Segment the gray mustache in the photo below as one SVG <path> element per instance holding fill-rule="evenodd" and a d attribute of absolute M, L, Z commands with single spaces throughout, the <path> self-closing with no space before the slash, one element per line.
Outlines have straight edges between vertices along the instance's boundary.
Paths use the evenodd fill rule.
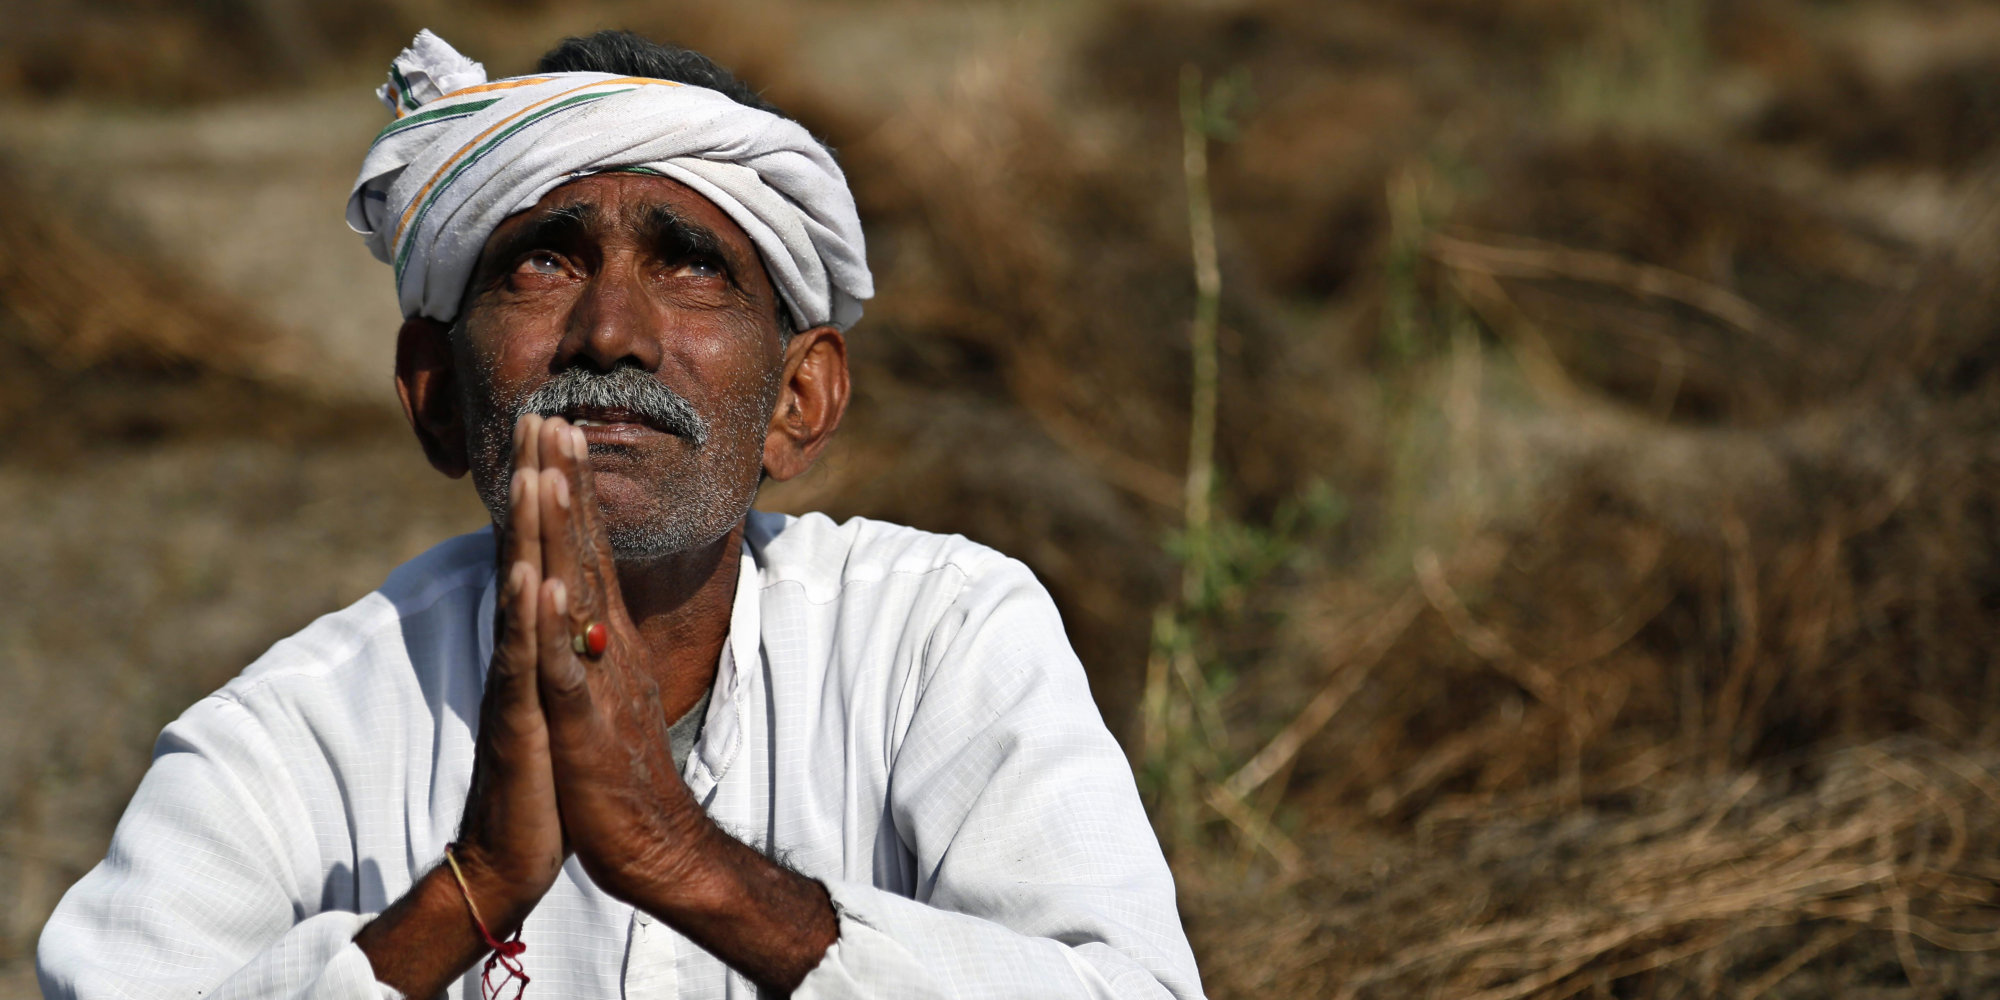
<path fill-rule="evenodd" d="M 706 442 L 710 427 L 686 399 L 655 380 L 650 374 L 635 366 L 621 365 L 608 372 L 597 372 L 584 367 L 565 368 L 533 392 L 516 407 L 515 418 L 531 413 L 546 417 L 559 416 L 576 409 L 612 409 L 628 411 L 658 429 L 680 436 L 698 448 Z"/>

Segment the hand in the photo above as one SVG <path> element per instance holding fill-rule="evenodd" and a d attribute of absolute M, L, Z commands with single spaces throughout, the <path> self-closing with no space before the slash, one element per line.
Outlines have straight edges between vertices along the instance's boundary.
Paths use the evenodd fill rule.
<path fill-rule="evenodd" d="M 540 656 L 539 683 L 564 831 L 585 869 L 597 885 L 623 900 L 637 901 L 663 885 L 683 882 L 694 869 L 702 838 L 714 830 L 682 781 L 671 755 L 668 720 L 658 684 L 644 662 L 645 651 L 620 592 L 615 562 L 595 498 L 595 487 L 583 433 L 557 417 L 540 423 L 538 520 L 543 577 L 536 630 Z M 594 623 L 606 625 L 609 641 L 601 655 L 587 659 L 575 653 L 571 642 Z"/>
<path fill-rule="evenodd" d="M 668 718 L 644 643 L 626 609 L 608 539 L 601 523 L 588 454 L 581 432 L 554 418 L 544 426 L 539 453 L 543 468 L 540 519 L 544 576 L 538 624 L 540 690 L 564 830 L 577 857 L 598 887 L 662 920 L 766 989 L 788 995 L 818 963 L 839 934 L 837 920 L 824 887 L 759 855 L 712 823 L 684 784 L 671 757 Z M 603 622 L 610 636 L 602 656 L 586 659 L 574 653 L 570 642 L 594 622 Z"/>
<path fill-rule="evenodd" d="M 497 612 L 498 635 L 485 686 L 471 782 L 455 853 L 466 878 L 463 888 L 446 865 L 437 865 L 358 933 L 355 938 L 378 979 L 408 996 L 435 996 L 490 951 L 468 913 L 468 896 L 497 939 L 512 936 L 557 878 L 566 852 L 551 759 L 549 732 L 540 701 L 540 601 L 543 560 L 541 518 L 550 481 L 541 470 L 542 421 L 530 416 L 516 426 L 508 524 L 498 550 L 503 595 Z"/>
<path fill-rule="evenodd" d="M 508 523 L 499 546 L 499 568 L 502 584 L 495 652 L 486 678 L 471 786 L 460 828 L 457 853 L 472 896 L 496 937 L 505 938 L 518 927 L 556 879 L 566 854 L 550 753 L 550 738 L 540 700 L 541 623 L 538 596 L 542 589 L 545 558 L 541 520 L 552 484 L 539 459 L 551 434 L 541 417 L 526 416 L 516 425 Z"/>

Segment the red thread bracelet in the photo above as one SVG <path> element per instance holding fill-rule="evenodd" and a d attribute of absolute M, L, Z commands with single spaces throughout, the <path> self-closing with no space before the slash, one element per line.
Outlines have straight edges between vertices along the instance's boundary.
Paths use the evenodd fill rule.
<path fill-rule="evenodd" d="M 525 944 L 519 938 L 518 929 L 511 940 L 503 941 L 496 939 L 481 916 L 453 852 L 453 845 L 446 844 L 444 855 L 464 898 L 470 914 L 485 943 L 493 952 L 487 959 L 482 971 L 482 996 L 487 1000 L 498 1000 L 509 982 L 518 979 L 519 983 L 510 1000 L 520 1000 L 530 979 L 518 957 L 525 952 Z M 497 985 L 490 979 L 497 965 L 505 969 L 506 975 Z"/>

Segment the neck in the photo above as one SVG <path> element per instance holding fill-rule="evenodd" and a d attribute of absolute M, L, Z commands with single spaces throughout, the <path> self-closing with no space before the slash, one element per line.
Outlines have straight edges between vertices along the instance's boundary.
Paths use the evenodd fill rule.
<path fill-rule="evenodd" d="M 713 683 L 722 647 L 728 636 L 740 566 L 739 556 L 744 526 L 740 520 L 726 535 L 706 546 L 643 560 L 621 560 L 617 563 L 619 583 L 628 615 L 636 626 L 640 642 L 640 660 L 632 666 L 646 672 L 659 686 L 661 707 L 670 720 L 683 715 Z"/>

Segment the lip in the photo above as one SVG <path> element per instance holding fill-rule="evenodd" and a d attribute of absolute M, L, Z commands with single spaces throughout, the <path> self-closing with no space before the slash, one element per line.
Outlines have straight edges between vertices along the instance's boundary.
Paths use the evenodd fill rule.
<path fill-rule="evenodd" d="M 574 425 L 583 431 L 587 445 L 606 445 L 627 446 L 636 445 L 648 440 L 669 435 L 646 424 L 633 422 L 613 422 L 603 423 L 594 422 Z"/>
<path fill-rule="evenodd" d="M 560 414 L 563 419 L 584 432 L 586 442 L 590 444 L 607 444 L 630 445 L 655 436 L 672 436 L 668 432 L 654 426 L 623 410 L 608 411 L 585 409 Z"/>

